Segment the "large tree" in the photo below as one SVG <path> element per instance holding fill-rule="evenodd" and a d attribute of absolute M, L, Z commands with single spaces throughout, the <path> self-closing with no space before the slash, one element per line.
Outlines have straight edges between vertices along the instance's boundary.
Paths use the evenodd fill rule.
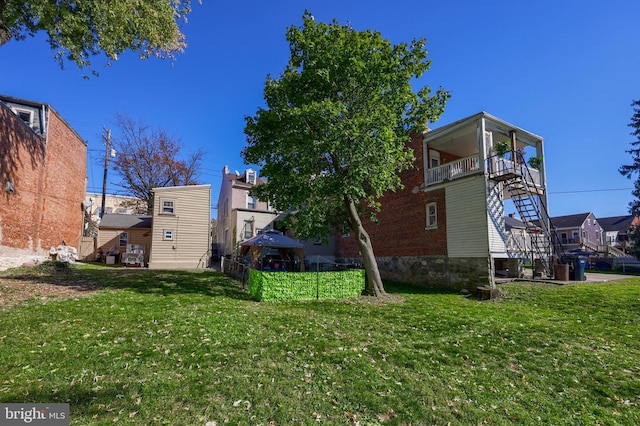
<path fill-rule="evenodd" d="M 268 181 L 254 190 L 259 198 L 269 200 L 278 210 L 293 211 L 290 223 L 299 238 L 314 238 L 325 236 L 347 224 L 353 233 L 358 244 L 367 274 L 367 293 L 380 296 L 385 294 L 370 238 L 363 225 L 362 218 L 374 218 L 383 193 L 403 186 L 397 173 L 413 165 L 413 151 L 407 145 L 411 132 L 422 131 L 429 121 L 436 121 L 443 112 L 449 93 L 440 88 L 433 96 L 426 85 L 415 94 L 411 83 L 430 68 L 424 39 L 393 45 L 374 30 L 357 31 L 349 25 L 317 23 L 308 11 L 303 15 L 303 26 L 287 28 L 287 39 L 290 45 L 290 58 L 287 66 L 279 78 L 268 77 L 264 91 L 266 108 L 259 108 L 255 116 L 246 118 L 247 145 L 243 151 L 245 163 L 259 165 Z"/>
<path fill-rule="evenodd" d="M 158 187 L 189 185 L 197 184 L 197 177 L 200 171 L 202 157 L 205 153 L 199 149 L 184 160 L 180 156 L 182 147 L 179 140 L 171 136 L 163 129 L 155 129 L 150 127 L 142 121 L 135 121 L 126 115 L 118 114 L 116 118 L 117 131 L 113 139 L 113 145 L 117 152 L 113 167 L 122 179 L 118 186 L 124 188 L 127 193 L 146 202 L 147 206 L 147 212 L 151 212 L 153 207 L 153 196 L 152 189 Z"/>
<path fill-rule="evenodd" d="M 635 142 L 631 142 L 631 148 L 625 152 L 631 154 L 632 160 L 631 164 L 621 166 L 619 170 L 622 175 L 630 179 L 635 175 L 636 179 L 632 193 L 635 199 L 629 203 L 629 212 L 635 215 L 640 214 L 640 100 L 634 100 L 631 105 L 633 109 L 633 114 L 629 125 L 633 130 L 630 134 L 636 138 Z"/>
<path fill-rule="evenodd" d="M 621 166 L 619 170 L 622 175 L 630 179 L 636 176 L 636 179 L 632 193 L 635 198 L 629 204 L 629 212 L 634 215 L 640 215 L 640 100 L 634 100 L 631 105 L 633 109 L 633 113 L 629 127 L 633 128 L 631 135 L 637 139 L 631 143 L 631 148 L 625 152 L 631 154 L 632 160 L 631 164 Z M 630 237 L 633 242 L 633 252 L 636 257 L 640 259 L 640 228 L 635 227 L 630 234 Z"/>
<path fill-rule="evenodd" d="M 82 68 L 91 68 L 90 58 L 101 53 L 115 61 L 124 50 L 131 50 L 138 53 L 143 59 L 153 55 L 162 58 L 172 58 L 186 47 L 185 38 L 179 27 L 180 22 L 186 22 L 186 15 L 191 11 L 190 0 L 139 0 L 135 1 L 117 0 L 83 0 L 79 1 L 63 0 L 28 0 L 24 1 L 12 0 L 0 0 L 0 46 L 13 39 L 20 40 L 42 31 L 47 33 L 51 47 L 55 52 L 55 57 L 62 67 L 65 60 L 73 61 Z"/>

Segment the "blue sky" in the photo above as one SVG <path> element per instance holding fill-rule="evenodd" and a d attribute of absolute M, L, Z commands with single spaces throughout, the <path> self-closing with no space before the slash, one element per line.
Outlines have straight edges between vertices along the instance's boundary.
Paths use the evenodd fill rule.
<path fill-rule="evenodd" d="M 619 166 L 631 161 L 626 152 L 634 138 L 630 134 L 631 101 L 640 98 L 640 1 L 624 0 L 610 2 L 582 1 L 492 1 L 488 2 L 413 0 L 381 1 L 307 0 L 224 2 L 204 0 L 202 4 L 195 3 L 184 30 L 190 47 L 174 61 L 139 60 L 135 54 L 125 54 L 109 68 L 103 58 L 95 58 L 94 65 L 101 76 L 83 80 L 83 72 L 70 62 L 61 71 L 43 36 L 0 45 L 0 90 L 1 94 L 50 103 L 88 143 L 88 190 L 101 192 L 104 151 L 101 136 L 104 126 L 114 128 L 114 115 L 119 112 L 162 128 L 181 140 L 186 154 L 200 148 L 206 152 L 200 181 L 211 184 L 214 208 L 217 200 L 223 165 L 233 170 L 245 170 L 240 153 L 245 144 L 244 117 L 255 113 L 263 103 L 262 92 L 267 74 L 278 76 L 290 58 L 285 33 L 287 26 L 300 25 L 302 13 L 308 8 L 318 21 L 348 23 L 358 30 L 375 29 L 394 43 L 425 37 L 432 67 L 418 83 L 436 89 L 441 86 L 453 94 L 443 115 L 434 128 L 483 111 L 544 137 L 550 213 L 554 216 L 593 211 L 597 217 L 627 215 L 633 182 L 618 174 Z M 109 189 L 115 192 L 114 177 L 111 173 Z"/>

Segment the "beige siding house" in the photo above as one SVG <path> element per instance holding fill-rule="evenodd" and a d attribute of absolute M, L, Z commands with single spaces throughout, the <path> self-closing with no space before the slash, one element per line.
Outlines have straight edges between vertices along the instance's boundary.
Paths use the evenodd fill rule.
<path fill-rule="evenodd" d="M 149 269 L 192 269 L 208 267 L 210 258 L 210 221 L 211 185 L 191 185 L 187 186 L 157 188 L 153 189 L 154 195 L 152 242 L 153 248 L 149 262 Z"/>
<path fill-rule="evenodd" d="M 133 245 L 144 246 L 144 262 L 146 265 L 149 261 L 151 245 L 152 221 L 151 216 L 139 215 L 117 214 L 105 214 L 100 224 L 97 240 L 97 247 L 102 250 L 105 255 L 108 253 L 118 253 L 118 263 L 122 256 L 127 250 L 127 246 Z"/>
<path fill-rule="evenodd" d="M 217 232 L 218 251 L 220 256 L 232 257 L 238 253 L 242 242 L 253 237 L 263 230 L 272 229 L 274 220 L 278 214 L 266 201 L 259 200 L 248 193 L 252 188 L 265 182 L 253 169 L 248 169 L 243 172 L 230 172 L 228 166 L 225 165 L 222 172 L 223 176 L 218 201 Z"/>

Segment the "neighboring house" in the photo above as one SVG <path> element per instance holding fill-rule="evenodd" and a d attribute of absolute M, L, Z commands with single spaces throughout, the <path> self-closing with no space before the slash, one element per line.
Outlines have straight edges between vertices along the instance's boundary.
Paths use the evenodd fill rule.
<path fill-rule="evenodd" d="M 507 252 L 520 253 L 523 258 L 526 257 L 531 258 L 532 247 L 531 246 L 531 235 L 527 228 L 526 224 L 520 219 L 515 216 L 515 214 L 510 214 L 505 217 L 505 229 L 507 233 Z"/>
<path fill-rule="evenodd" d="M 338 267 L 335 254 L 336 252 L 335 235 L 330 235 L 325 242 L 321 239 L 313 240 L 299 241 L 303 244 L 305 268 L 306 271 L 318 271 L 334 270 Z M 289 213 L 280 213 L 274 220 L 271 226 L 272 228 L 282 232 L 285 236 L 296 239 L 295 230 L 285 227 L 282 221 Z"/>
<path fill-rule="evenodd" d="M 84 216 L 83 231 L 83 235 L 78 247 L 78 255 L 81 260 L 94 260 L 99 245 L 97 240 L 100 222 L 100 213 L 102 205 L 102 195 L 95 193 L 87 193 L 83 204 Z M 114 195 L 105 195 L 105 215 L 110 214 L 128 214 L 126 215 L 140 214 L 142 210 L 136 207 L 141 205 L 146 212 L 146 202 L 134 197 Z"/>
<path fill-rule="evenodd" d="M 147 209 L 147 205 L 145 201 L 135 197 L 122 195 L 106 194 L 105 199 L 105 210 L 104 214 L 140 214 Z M 100 222 L 102 204 L 102 194 L 94 193 L 86 193 L 84 202 L 85 210 L 85 219 L 98 223 Z"/>
<path fill-rule="evenodd" d="M 551 242 L 547 209 L 546 182 L 543 161 L 538 170 L 529 167 L 517 153 L 543 160 L 543 138 L 483 112 L 437 129 L 413 136 L 409 144 L 415 155 L 415 168 L 405 171 L 400 176 L 405 188 L 383 195 L 377 224 L 366 222 L 365 227 L 371 238 L 382 278 L 414 283 L 425 286 L 475 290 L 478 285 L 493 284 L 496 269 L 509 262 L 519 263 L 522 252 L 509 252 L 504 214 L 504 201 L 512 202 L 526 226 L 527 232 L 540 232 L 542 238 L 536 239 L 534 250 L 537 258 L 542 259 L 547 276 L 552 274 L 550 263 L 555 250 Z M 345 260 L 359 260 L 358 246 L 351 236 L 337 238 L 337 255 Z M 498 142 L 507 141 L 508 151 L 503 157 L 496 155 Z M 532 226 L 533 220 L 541 220 L 541 227 Z"/>
<path fill-rule="evenodd" d="M 554 217 L 550 218 L 551 224 L 557 235 L 564 251 L 575 249 L 582 249 L 595 252 L 599 251 L 604 243 L 604 230 L 592 212 Z"/>
<path fill-rule="evenodd" d="M 96 244 L 98 249 L 101 249 L 104 254 L 111 253 L 117 253 L 117 258 L 118 264 L 124 254 L 129 249 L 131 245 L 144 246 L 144 261 L 145 265 L 149 263 L 151 248 L 152 236 L 152 217 L 145 215 L 113 214 L 105 214 L 102 218 L 99 227 L 99 231 Z"/>
<path fill-rule="evenodd" d="M 613 247 L 622 251 L 625 251 L 633 243 L 630 238 L 630 234 L 640 223 L 640 218 L 633 215 L 627 215 L 625 216 L 619 216 L 602 218 L 598 218 L 598 222 L 603 229 L 605 236 L 605 244 Z"/>
<path fill-rule="evenodd" d="M 149 262 L 149 269 L 192 269 L 209 267 L 211 252 L 210 253 L 211 242 L 210 231 L 211 185 L 190 185 L 184 186 L 153 188 L 153 194 L 154 200 L 151 250 Z"/>
<path fill-rule="evenodd" d="M 232 257 L 239 253 L 240 244 L 258 234 L 261 230 L 272 229 L 272 223 L 279 213 L 269 206 L 268 202 L 259 200 L 249 194 L 250 189 L 265 182 L 253 169 L 247 169 L 241 175 L 239 172 L 231 173 L 225 164 L 223 171 L 222 181 L 218 199 L 217 232 L 218 252 L 219 256 Z"/>
<path fill-rule="evenodd" d="M 335 240 L 335 236 L 329 236 L 326 242 L 319 240 L 315 240 L 299 241 L 304 244 L 305 264 L 305 270 L 309 271 L 324 270 L 333 270 L 337 267 L 335 254 L 336 250 Z M 293 233 L 288 234 L 293 237 Z"/>
<path fill-rule="evenodd" d="M 62 244 L 77 247 L 83 231 L 83 203 L 86 187 L 86 169 L 87 145 L 74 129 L 48 104 L 0 95 L 0 268 L 17 266 L 28 260 L 48 258 L 49 249 Z"/>

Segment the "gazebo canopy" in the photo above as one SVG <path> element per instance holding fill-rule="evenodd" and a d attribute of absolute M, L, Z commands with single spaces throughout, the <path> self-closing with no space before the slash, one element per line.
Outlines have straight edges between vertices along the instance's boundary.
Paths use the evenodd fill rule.
<path fill-rule="evenodd" d="M 241 255 L 245 256 L 250 250 L 251 254 L 251 260 L 252 266 L 257 261 L 264 248 L 275 248 L 279 250 L 279 252 L 286 251 L 286 249 L 294 249 L 297 256 L 302 260 L 304 259 L 304 244 L 296 240 L 286 236 L 280 232 L 275 230 L 269 230 L 241 243 Z M 304 268 L 304 263 L 301 261 L 301 267 Z"/>

